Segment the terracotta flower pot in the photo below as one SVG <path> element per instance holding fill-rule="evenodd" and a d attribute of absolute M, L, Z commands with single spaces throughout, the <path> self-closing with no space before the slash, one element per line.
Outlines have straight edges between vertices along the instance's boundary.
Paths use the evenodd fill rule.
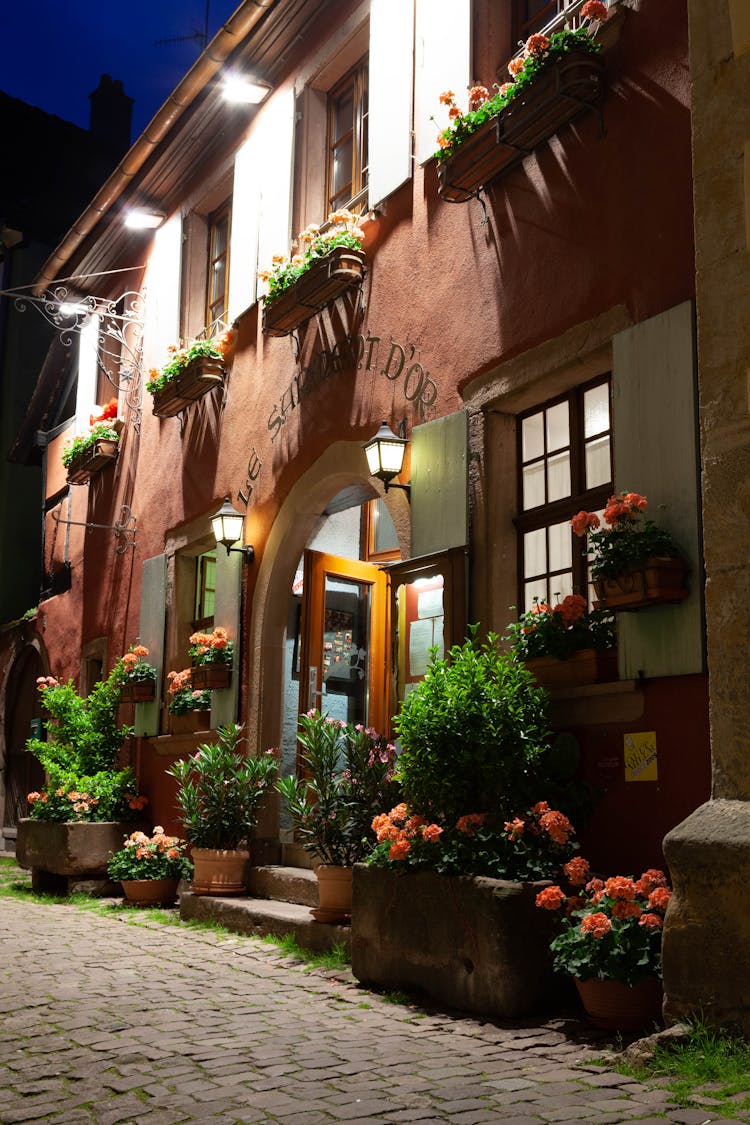
<path fill-rule="evenodd" d="M 221 662 L 192 665 L 191 676 L 191 683 L 194 690 L 221 690 L 226 689 L 231 685 L 232 668 L 230 664 Z"/>
<path fill-rule="evenodd" d="M 141 907 L 162 906 L 172 906 L 176 899 L 179 879 L 167 879 L 120 880 L 126 900 L 129 904 Z"/>
<path fill-rule="evenodd" d="M 319 906 L 310 910 L 315 921 L 327 923 L 347 923 L 351 920 L 352 904 L 352 868 L 322 864 L 315 869 L 318 881 Z"/>
<path fill-rule="evenodd" d="M 674 558 L 651 558 L 641 567 L 629 570 L 615 577 L 606 577 L 595 579 L 594 584 L 597 597 L 595 608 L 630 611 L 661 604 L 676 603 L 685 599 L 689 592 L 686 586 L 687 567 L 683 560 Z"/>
<path fill-rule="evenodd" d="M 194 359 L 181 370 L 175 378 L 153 394 L 153 414 L 158 417 L 171 417 L 176 415 L 213 389 L 223 385 L 226 371 L 222 360 L 205 356 Z"/>
<path fill-rule="evenodd" d="M 194 847 L 190 851 L 194 866 L 192 889 L 194 894 L 222 896 L 229 895 L 246 894 L 245 867 L 250 857 L 249 851 L 241 849 L 227 850 L 198 848 Z"/>
<path fill-rule="evenodd" d="M 533 657 L 525 662 L 527 669 L 532 672 L 540 686 L 552 689 L 562 689 L 613 680 L 617 680 L 617 649 L 586 649 L 575 652 L 568 658 L 563 660 L 550 656 Z"/>
<path fill-rule="evenodd" d="M 658 977 L 649 977 L 630 987 L 619 981 L 594 978 L 583 981 L 576 979 L 575 983 L 585 1011 L 588 1022 L 597 1027 L 611 1030 L 638 1031 L 661 1023 L 663 993 L 662 982 Z"/>

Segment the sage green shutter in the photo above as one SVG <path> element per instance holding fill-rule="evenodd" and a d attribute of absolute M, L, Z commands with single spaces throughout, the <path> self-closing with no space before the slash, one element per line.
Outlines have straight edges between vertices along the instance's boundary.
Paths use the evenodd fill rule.
<path fill-rule="evenodd" d="M 704 669 L 703 584 L 700 538 L 698 479 L 698 438 L 696 408 L 696 376 L 693 307 L 688 301 L 616 335 L 613 341 L 613 403 L 615 447 L 615 491 L 636 491 L 648 497 L 647 516 L 674 536 L 690 563 L 690 596 L 684 603 L 617 615 L 620 676 L 631 679 L 641 673 L 648 677 L 697 673 Z"/>
<path fill-rule="evenodd" d="M 166 556 L 162 554 L 143 561 L 142 569 L 141 601 L 140 608 L 139 642 L 149 649 L 147 661 L 157 669 L 154 701 L 135 705 L 135 735 L 156 736 L 159 732 L 159 716 L 163 678 L 165 618 L 166 606 Z"/>
<path fill-rule="evenodd" d="M 468 542 L 468 416 L 465 410 L 414 428 L 412 433 L 411 458 L 411 480 L 412 556 L 417 557 L 454 547 L 466 546 Z"/>
<path fill-rule="evenodd" d="M 239 691 L 239 654 L 240 604 L 243 557 L 238 551 L 228 554 L 222 545 L 217 544 L 215 608 L 214 606 L 214 624 L 225 628 L 234 645 L 234 657 L 232 678 L 230 687 L 225 690 L 220 690 L 212 692 L 211 725 L 212 729 L 235 721 L 237 716 Z"/>

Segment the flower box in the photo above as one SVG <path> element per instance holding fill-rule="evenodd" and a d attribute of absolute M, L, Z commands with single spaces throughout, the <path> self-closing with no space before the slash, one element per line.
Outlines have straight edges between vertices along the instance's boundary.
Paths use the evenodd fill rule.
<path fill-rule="evenodd" d="M 633 569 L 613 578 L 600 578 L 593 581 L 597 597 L 596 608 L 630 611 L 656 605 L 681 602 L 687 597 L 689 592 L 686 586 L 686 564 L 679 558 L 650 558 L 643 567 Z"/>
<path fill-rule="evenodd" d="M 513 1020 L 549 1004 L 554 989 L 549 942 L 555 924 L 534 906 L 536 893 L 548 883 L 526 884 L 483 877 L 445 876 L 429 871 L 399 873 L 357 863 L 354 868 L 352 918 L 352 969 L 355 977 L 364 983 L 388 989 L 421 990 L 441 1005 Z"/>
<path fill-rule="evenodd" d="M 489 120 L 456 149 L 455 154 L 438 166 L 439 194 L 445 202 L 467 202 L 484 187 L 556 133 L 585 109 L 597 103 L 602 98 L 604 66 L 599 56 L 583 50 L 571 50 L 562 58 L 544 70 L 531 85 L 521 92 L 495 117 Z"/>
<path fill-rule="evenodd" d="M 551 689 L 565 689 L 590 684 L 616 680 L 618 674 L 617 649 L 581 649 L 564 660 L 551 656 L 543 656 L 531 658 L 525 662 L 527 668 L 535 677 L 539 685 Z"/>
<path fill-rule="evenodd" d="M 270 336 L 286 336 L 354 285 L 361 284 L 365 276 L 366 256 L 362 251 L 343 246 L 336 246 L 312 265 L 288 288 L 272 301 L 265 300 L 263 314 L 263 331 Z"/>
<path fill-rule="evenodd" d="M 179 714 L 169 713 L 169 729 L 171 734 L 190 734 L 210 730 L 211 722 L 210 709 L 197 709 Z"/>
<path fill-rule="evenodd" d="M 191 672 L 191 682 L 194 690 L 221 690 L 229 688 L 231 683 L 232 669 L 231 665 L 223 662 L 197 664 L 192 665 Z"/>
<path fill-rule="evenodd" d="M 226 370 L 225 365 L 221 360 L 205 356 L 200 356 L 190 361 L 167 385 L 153 393 L 153 414 L 157 417 L 172 417 L 184 410 L 197 400 L 217 387 L 223 386 Z"/>
<path fill-rule="evenodd" d="M 95 475 L 116 462 L 119 450 L 119 442 L 112 440 L 102 440 L 96 442 L 94 446 L 72 460 L 67 468 L 67 480 L 69 484 L 85 484 Z"/>
<path fill-rule="evenodd" d="M 155 698 L 155 681 L 151 679 L 146 680 L 136 680 L 129 682 L 123 683 L 120 688 L 120 699 L 121 703 L 143 703 L 152 702 Z"/>

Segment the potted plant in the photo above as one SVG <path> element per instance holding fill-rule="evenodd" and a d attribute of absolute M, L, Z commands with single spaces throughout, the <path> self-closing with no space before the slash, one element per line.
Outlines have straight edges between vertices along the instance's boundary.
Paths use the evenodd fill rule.
<path fill-rule="evenodd" d="M 121 882 L 125 898 L 130 904 L 138 906 L 174 905 L 180 880 L 189 877 L 192 871 L 192 864 L 185 853 L 185 842 L 176 837 L 166 835 L 162 826 L 156 826 L 150 838 L 143 831 L 136 831 L 125 838 L 123 848 L 110 856 L 107 868 L 110 877 Z"/>
<path fill-rule="evenodd" d="M 141 644 L 131 645 L 127 653 L 123 655 L 124 677 L 120 690 L 120 701 L 128 703 L 149 702 L 154 701 L 157 672 L 156 668 L 142 659 L 149 654 L 149 649 Z"/>
<path fill-rule="evenodd" d="M 97 890 L 107 891 L 106 866 L 109 853 L 119 845 L 125 833 L 136 828 L 147 799 L 139 795 L 135 776 L 131 768 L 118 768 L 117 756 L 132 728 L 117 723 L 120 688 L 124 677 L 124 665 L 120 659 L 106 679 L 96 685 L 85 699 L 80 696 L 72 681 L 61 683 L 51 676 L 38 678 L 37 684 L 45 714 L 45 738 L 31 737 L 25 746 L 40 762 L 46 772 L 46 786 L 29 794 L 30 815 L 18 822 L 17 855 L 20 865 L 31 868 L 33 884 L 39 889 L 69 889 L 81 881 L 98 883 Z"/>
<path fill-rule="evenodd" d="M 536 598 L 531 610 L 520 615 L 519 620 L 508 627 L 505 638 L 511 642 L 511 651 L 516 659 L 523 662 L 539 684 L 548 688 L 562 688 L 614 679 L 617 675 L 616 630 L 611 614 L 604 610 L 588 611 L 585 598 L 571 593 L 552 607 Z"/>
<path fill-rule="evenodd" d="M 192 663 L 192 688 L 200 690 L 226 689 L 230 686 L 234 651 L 234 644 L 228 637 L 225 629 L 217 626 L 211 633 L 197 632 L 191 635 L 189 652 Z"/>
<path fill-rule="evenodd" d="M 161 369 L 149 368 L 146 390 L 153 395 L 153 414 L 158 417 L 173 417 L 216 387 L 223 386 L 226 370 L 226 359 L 232 347 L 233 335 L 230 329 L 215 338 L 193 339 L 183 346 L 169 345 L 170 357 Z"/>
<path fill-rule="evenodd" d="M 167 772 L 178 781 L 177 803 L 195 867 L 192 889 L 194 893 L 219 895 L 240 894 L 245 890 L 244 868 L 250 857 L 247 845 L 257 821 L 259 807 L 274 785 L 279 771 L 273 750 L 262 754 L 243 754 L 238 750 L 242 727 L 234 724 L 219 728 L 217 742 L 201 744 L 194 755 L 176 762 Z"/>
<path fill-rule="evenodd" d="M 268 283 L 268 292 L 264 299 L 263 332 L 273 336 L 286 336 L 352 286 L 364 280 L 366 261 L 361 245 L 365 237 L 356 216 L 346 208 L 328 214 L 328 228 L 322 231 L 317 224 L 312 224 L 298 235 L 299 252 L 290 258 L 280 254 L 274 255 L 272 268 L 258 272 L 260 280 Z"/>
<path fill-rule="evenodd" d="M 444 659 L 433 657 L 423 681 L 407 696 L 395 724 L 401 748 L 396 767 L 404 802 L 372 822 L 379 841 L 370 863 L 355 866 L 352 924 L 352 967 L 359 980 L 389 988 L 421 988 L 440 1003 L 509 1018 L 530 1012 L 547 998 L 552 975 L 549 954 L 550 927 L 540 924 L 531 883 L 556 876 L 574 852 L 570 780 L 577 760 L 562 744 L 548 744 L 547 696 L 523 665 L 501 649 L 499 638 L 492 634 L 480 641 L 475 625 L 464 643 L 453 647 Z"/>
<path fill-rule="evenodd" d="M 192 733 L 205 728 L 206 714 L 211 710 L 211 691 L 195 689 L 192 682 L 193 668 L 187 668 L 180 671 L 171 671 L 167 674 L 169 702 L 168 707 L 171 734 Z"/>
<path fill-rule="evenodd" d="M 564 869 L 574 893 L 568 895 L 558 886 L 550 886 L 537 894 L 537 906 L 559 914 L 559 931 L 551 943 L 555 969 L 573 978 L 590 1022 L 597 1026 L 624 1031 L 639 1030 L 660 1019 L 662 994 L 661 977 L 661 943 L 664 914 L 671 896 L 664 873 L 654 868 L 644 872 L 638 880 L 629 877 L 591 878 L 587 862 L 578 856 Z"/>
<path fill-rule="evenodd" d="M 493 180 L 558 131 L 586 108 L 595 105 L 601 98 L 603 90 L 603 65 L 598 55 L 601 47 L 591 39 L 600 22 L 607 17 L 607 8 L 598 0 L 587 0 L 579 14 L 589 24 L 576 30 L 564 29 L 550 35 L 536 34 L 528 38 L 522 55 L 515 57 L 509 65 L 510 80 L 499 86 L 492 95 L 483 85 L 470 88 L 467 113 L 458 108 L 453 91 L 443 93 L 439 101 L 448 108 L 450 124 L 438 137 L 438 192 L 445 202 L 466 202 Z"/>
<path fill-rule="evenodd" d="M 325 922 L 346 920 L 351 915 L 352 865 L 363 859 L 376 843 L 372 825 L 373 816 L 396 798 L 397 790 L 393 778 L 395 747 L 373 729 L 347 723 L 313 710 L 299 717 L 298 741 L 300 745 L 299 776 L 280 778 L 277 787 L 289 810 L 298 840 L 320 863 L 315 867 L 319 888 L 319 907 L 311 911 L 317 921 Z"/>
<path fill-rule="evenodd" d="M 671 534 L 643 516 L 648 502 L 646 497 L 634 492 L 623 492 L 609 498 L 603 514 L 604 526 L 596 513 L 581 511 L 571 521 L 573 532 L 581 538 L 588 536 L 587 552 L 591 557 L 591 572 L 597 596 L 596 607 L 611 610 L 633 610 L 669 602 L 680 602 L 688 596 L 686 581 L 687 566 Z"/>
<path fill-rule="evenodd" d="M 68 484 L 84 484 L 100 471 L 117 460 L 120 436 L 124 423 L 117 418 L 118 400 L 113 398 L 99 413 L 90 415 L 90 428 L 86 433 L 76 435 L 65 447 L 62 454 L 62 461 L 67 470 Z"/>

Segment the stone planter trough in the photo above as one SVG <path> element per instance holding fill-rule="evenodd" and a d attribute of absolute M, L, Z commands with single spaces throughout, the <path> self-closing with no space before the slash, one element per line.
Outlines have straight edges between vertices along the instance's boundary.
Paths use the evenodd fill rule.
<path fill-rule="evenodd" d="M 400 874 L 359 864 L 354 867 L 352 921 L 352 969 L 356 978 L 366 984 L 389 989 L 418 990 L 444 1006 L 505 1018 L 514 1018 L 529 1014 L 549 1002 L 560 986 L 552 978 L 549 944 L 555 920 L 535 906 L 535 896 L 546 883 L 524 884 L 481 877 L 443 876 L 428 871 Z"/>
<path fill-rule="evenodd" d="M 140 823 L 118 822 L 49 822 L 23 818 L 18 823 L 16 846 L 16 856 L 19 866 L 32 870 L 32 888 L 36 891 L 56 893 L 89 893 L 93 895 L 119 895 L 119 881 L 109 880 L 106 871 L 109 855 L 122 849 L 124 838 L 144 825 Z"/>

